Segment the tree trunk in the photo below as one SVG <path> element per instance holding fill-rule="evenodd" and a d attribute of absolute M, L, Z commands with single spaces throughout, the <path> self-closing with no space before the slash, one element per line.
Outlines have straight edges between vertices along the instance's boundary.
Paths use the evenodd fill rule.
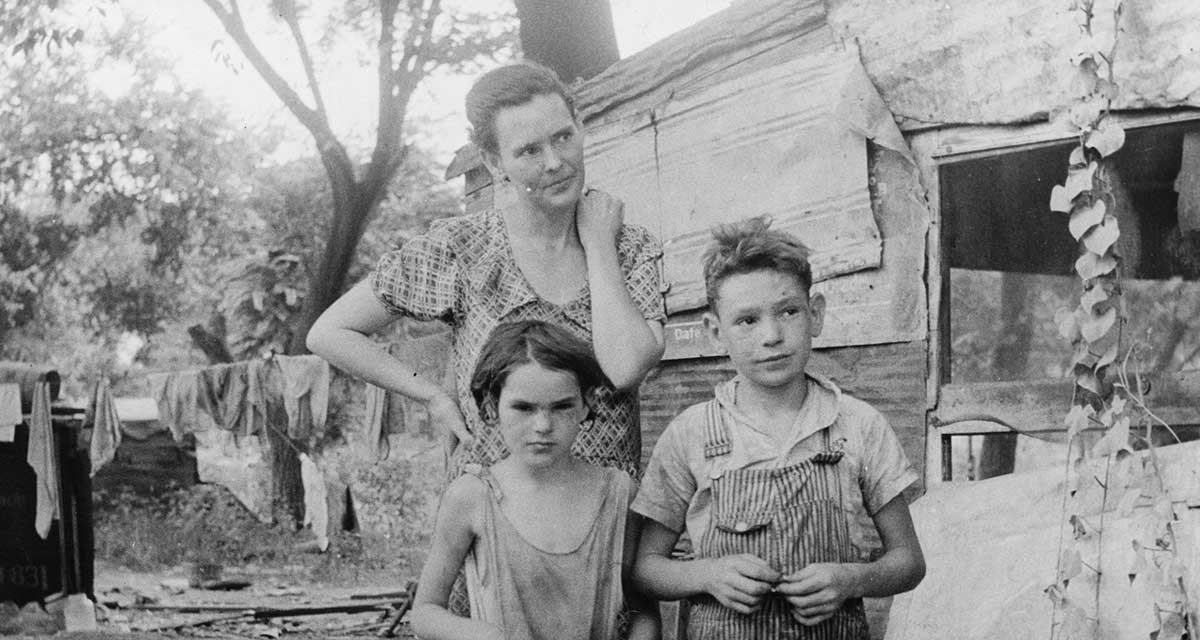
<path fill-rule="evenodd" d="M 305 343 L 308 332 L 317 318 L 342 294 L 346 287 L 347 276 L 352 265 L 357 247 L 373 212 L 386 191 L 386 185 L 371 190 L 369 183 L 356 182 L 343 189 L 333 188 L 334 209 L 331 228 L 320 263 L 312 276 L 299 323 L 295 329 L 288 350 L 289 355 L 308 354 Z"/>
<path fill-rule="evenodd" d="M 564 82 L 569 84 L 580 78 L 589 79 L 620 59 L 608 0 L 515 0 L 520 24 L 520 38 L 524 55 L 554 70 Z"/>

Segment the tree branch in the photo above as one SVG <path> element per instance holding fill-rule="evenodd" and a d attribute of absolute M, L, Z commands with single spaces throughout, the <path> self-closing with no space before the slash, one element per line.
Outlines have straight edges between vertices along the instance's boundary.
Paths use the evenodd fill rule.
<path fill-rule="evenodd" d="M 295 42 L 316 108 L 317 113 L 323 121 L 328 122 L 328 114 L 316 76 L 314 64 L 307 44 L 300 27 L 294 0 L 286 0 L 282 17 L 287 25 Z"/>
<path fill-rule="evenodd" d="M 324 114 L 306 105 L 279 72 L 272 66 L 247 32 L 236 1 L 231 0 L 231 9 L 227 10 L 219 0 L 202 0 L 213 12 L 227 32 L 255 69 L 275 94 L 313 136 L 322 155 L 329 153 L 338 157 L 352 173 L 353 167 L 348 155 L 334 135 Z"/>

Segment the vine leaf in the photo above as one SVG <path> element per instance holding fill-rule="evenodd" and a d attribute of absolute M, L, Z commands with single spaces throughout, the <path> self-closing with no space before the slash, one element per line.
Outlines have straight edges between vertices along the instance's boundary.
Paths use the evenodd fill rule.
<path fill-rule="evenodd" d="M 1077 374 L 1076 379 L 1076 384 L 1080 387 L 1088 391 L 1097 395 L 1102 395 L 1102 389 L 1099 381 L 1097 377 L 1091 370 Z"/>
<path fill-rule="evenodd" d="M 1098 167 L 1097 162 L 1090 162 L 1086 168 L 1073 168 L 1068 171 L 1068 177 L 1064 184 L 1065 194 L 1068 199 L 1072 200 L 1081 193 L 1092 188 L 1094 174 Z"/>
<path fill-rule="evenodd" d="M 1082 562 L 1081 555 L 1078 549 L 1067 549 L 1063 551 L 1060 565 L 1059 582 L 1066 584 L 1082 572 Z"/>
<path fill-rule="evenodd" d="M 1135 580 L 1137 576 L 1147 571 L 1149 568 L 1142 546 L 1138 540 L 1135 539 L 1130 542 L 1135 556 L 1128 572 L 1129 581 L 1131 585 Z"/>
<path fill-rule="evenodd" d="M 1072 343 L 1079 339 L 1081 335 L 1077 316 L 1081 310 L 1077 309 L 1072 310 L 1063 308 L 1057 311 L 1055 315 L 1055 321 L 1061 337 Z"/>
<path fill-rule="evenodd" d="M 1103 157 L 1108 157 L 1124 146 L 1126 135 L 1124 129 L 1106 119 L 1087 136 L 1085 145 L 1097 151 Z"/>
<path fill-rule="evenodd" d="M 1114 362 L 1118 356 L 1119 350 L 1119 341 L 1114 340 L 1099 358 L 1097 361 L 1096 366 L 1098 368 L 1106 366 Z"/>
<path fill-rule="evenodd" d="M 1089 230 L 1103 222 L 1106 214 L 1106 206 L 1104 200 L 1096 200 L 1092 204 L 1076 207 L 1071 214 L 1068 227 L 1073 237 L 1077 240 L 1081 239 Z"/>
<path fill-rule="evenodd" d="M 1077 540 L 1088 535 L 1088 531 L 1081 516 L 1074 514 L 1069 518 L 1069 524 L 1072 526 L 1073 538 Z"/>
<path fill-rule="evenodd" d="M 1185 623 L 1181 613 L 1174 611 L 1163 611 L 1159 610 L 1159 630 L 1152 636 L 1158 640 L 1181 640 L 1185 632 Z"/>
<path fill-rule="evenodd" d="M 1090 417 L 1096 413 L 1091 406 L 1077 405 L 1072 406 L 1067 415 L 1064 421 L 1068 428 L 1067 433 L 1068 443 L 1072 440 L 1082 431 L 1088 426 Z"/>
<path fill-rule="evenodd" d="M 1068 160 L 1070 166 L 1075 167 L 1083 167 L 1087 162 L 1085 151 L 1083 145 L 1073 147 Z"/>
<path fill-rule="evenodd" d="M 1094 624 L 1081 607 L 1070 602 L 1065 602 L 1063 609 L 1064 616 L 1060 638 L 1067 640 L 1076 639 L 1081 640 L 1094 638 Z"/>
<path fill-rule="evenodd" d="M 1092 452 L 1093 456 L 1101 457 L 1116 453 L 1122 450 L 1128 450 L 1129 431 L 1130 421 L 1128 417 L 1122 416 L 1116 420 L 1114 424 L 1096 444 L 1093 448 Z"/>
<path fill-rule="evenodd" d="M 1082 130 L 1088 130 L 1100 117 L 1106 106 L 1103 100 L 1094 97 L 1082 100 L 1072 105 L 1069 111 L 1070 121 L 1078 128 Z M 1094 82 L 1091 89 L 1094 91 Z"/>
<path fill-rule="evenodd" d="M 1051 210 L 1056 212 L 1069 213 L 1072 209 L 1072 198 L 1067 195 L 1066 188 L 1062 185 L 1054 185 L 1051 192 L 1050 205 Z"/>
<path fill-rule="evenodd" d="M 1075 270 L 1083 280 L 1089 280 L 1111 272 L 1116 268 L 1117 263 L 1115 257 L 1110 254 L 1099 255 L 1091 252 L 1086 252 L 1079 257 L 1075 263 Z"/>
<path fill-rule="evenodd" d="M 1083 236 L 1082 240 L 1085 246 L 1089 251 L 1098 255 L 1102 255 L 1115 244 L 1120 235 L 1116 218 L 1110 215 L 1105 215 L 1101 224 L 1093 228 Z"/>
<path fill-rule="evenodd" d="M 1095 312 L 1096 305 L 1108 299 L 1108 295 L 1103 286 L 1091 286 L 1081 297 L 1080 302 L 1081 307 L 1091 313 Z"/>
<path fill-rule="evenodd" d="M 1140 482 L 1132 482 L 1126 489 L 1117 507 L 1117 512 L 1120 516 L 1125 517 L 1131 516 L 1135 508 L 1141 497 L 1141 486 Z M 1134 541 L 1135 549 L 1140 549 L 1140 544 Z"/>
<path fill-rule="evenodd" d="M 1080 328 L 1082 336 L 1087 342 L 1095 342 L 1106 335 L 1115 323 L 1117 318 L 1117 311 L 1115 307 L 1111 307 L 1099 315 L 1091 314 L 1084 319 L 1081 323 Z"/>

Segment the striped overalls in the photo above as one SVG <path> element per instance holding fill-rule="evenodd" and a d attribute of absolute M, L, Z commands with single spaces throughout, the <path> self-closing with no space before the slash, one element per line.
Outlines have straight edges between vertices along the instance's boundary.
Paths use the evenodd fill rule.
<path fill-rule="evenodd" d="M 841 563 L 861 561 L 850 539 L 849 525 L 841 503 L 842 481 L 838 468 L 843 453 L 830 447 L 830 426 L 821 431 L 825 449 L 804 462 L 779 468 L 734 469 L 715 473 L 712 482 L 712 520 L 695 552 L 700 558 L 745 553 L 756 555 L 784 574 L 794 573 L 810 563 L 829 562 Z M 866 640 L 868 634 L 862 599 L 848 600 L 832 618 L 810 628 L 792 618 L 790 606 L 781 594 L 767 595 L 760 610 L 746 616 L 724 607 L 711 597 L 693 598 L 688 627 L 688 640 L 755 640 L 759 639 L 806 640 Z M 708 404 L 704 454 L 708 461 L 731 453 L 729 433 L 717 401 Z"/>

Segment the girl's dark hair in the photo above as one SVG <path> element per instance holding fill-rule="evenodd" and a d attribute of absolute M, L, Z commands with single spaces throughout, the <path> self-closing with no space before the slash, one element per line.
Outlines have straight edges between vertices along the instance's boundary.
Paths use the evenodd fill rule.
<path fill-rule="evenodd" d="M 770 228 L 771 222 L 769 218 L 761 216 L 719 226 L 712 230 L 713 241 L 703 257 L 705 286 L 710 310 L 715 314 L 720 284 L 730 276 L 764 270 L 795 275 L 807 293 L 812 289 L 812 275 L 809 260 L 810 250 L 796 237 L 786 232 Z"/>
<path fill-rule="evenodd" d="M 494 421 L 496 405 L 509 373 L 519 365 L 536 363 L 548 369 L 574 374 L 580 389 L 581 397 L 587 400 L 596 388 L 610 385 L 588 344 L 562 327 L 538 320 L 525 320 L 498 325 L 490 334 L 480 352 L 470 384 L 471 393 L 482 418 L 487 422 Z"/>
<path fill-rule="evenodd" d="M 574 100 L 566 86 L 561 82 L 555 72 L 530 60 L 499 67 L 484 74 L 476 80 L 466 97 L 465 104 L 467 118 L 471 127 L 470 139 L 479 149 L 495 153 L 499 152 L 495 128 L 495 117 L 501 109 L 526 104 L 539 95 L 557 95 L 562 98 L 572 117 L 576 115 Z"/>

